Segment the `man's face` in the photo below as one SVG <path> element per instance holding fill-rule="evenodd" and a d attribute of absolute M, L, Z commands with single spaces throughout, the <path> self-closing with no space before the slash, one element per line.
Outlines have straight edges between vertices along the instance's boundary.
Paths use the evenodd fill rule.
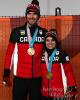
<path fill-rule="evenodd" d="M 28 12 L 26 16 L 27 20 L 27 23 L 32 26 L 33 25 L 38 21 L 38 15 L 34 12 Z"/>

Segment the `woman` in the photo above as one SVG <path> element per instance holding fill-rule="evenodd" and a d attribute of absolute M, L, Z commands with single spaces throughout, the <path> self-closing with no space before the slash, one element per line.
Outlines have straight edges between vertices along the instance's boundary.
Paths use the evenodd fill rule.
<path fill-rule="evenodd" d="M 74 100 L 74 99 L 76 96 L 77 89 L 75 83 L 74 79 L 72 74 L 71 67 L 70 63 L 69 58 L 66 54 L 59 49 L 59 44 L 57 40 L 56 34 L 56 30 L 52 29 L 46 33 L 45 40 L 45 46 L 42 57 L 42 90 L 41 88 L 42 96 L 42 100 Z"/>

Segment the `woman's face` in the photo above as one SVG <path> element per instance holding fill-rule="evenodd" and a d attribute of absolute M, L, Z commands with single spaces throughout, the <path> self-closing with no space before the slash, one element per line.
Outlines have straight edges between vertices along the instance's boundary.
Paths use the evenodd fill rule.
<path fill-rule="evenodd" d="M 56 41 L 51 37 L 47 37 L 45 43 L 46 41 L 46 47 L 49 49 L 54 49 L 56 46 Z"/>

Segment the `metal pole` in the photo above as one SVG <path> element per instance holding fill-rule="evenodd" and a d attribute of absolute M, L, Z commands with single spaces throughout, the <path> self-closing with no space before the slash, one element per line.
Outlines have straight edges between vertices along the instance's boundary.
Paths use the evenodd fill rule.
<path fill-rule="evenodd" d="M 62 8 L 59 7 L 55 8 L 55 16 L 61 16 L 61 9 Z"/>

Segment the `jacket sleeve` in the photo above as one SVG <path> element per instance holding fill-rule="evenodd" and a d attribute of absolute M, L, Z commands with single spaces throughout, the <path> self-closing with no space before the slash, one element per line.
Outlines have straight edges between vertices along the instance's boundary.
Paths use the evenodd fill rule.
<path fill-rule="evenodd" d="M 63 66 L 66 77 L 67 81 L 67 86 L 76 86 L 75 80 L 72 72 L 71 65 L 69 58 L 69 56 L 64 53 L 61 55 L 62 59 L 61 58 Z"/>
<path fill-rule="evenodd" d="M 15 47 L 15 44 L 17 40 L 16 31 L 14 29 L 11 33 L 9 42 L 6 54 L 5 59 L 4 69 L 9 69 L 10 71 L 10 67 L 12 66 L 13 52 Z"/>

